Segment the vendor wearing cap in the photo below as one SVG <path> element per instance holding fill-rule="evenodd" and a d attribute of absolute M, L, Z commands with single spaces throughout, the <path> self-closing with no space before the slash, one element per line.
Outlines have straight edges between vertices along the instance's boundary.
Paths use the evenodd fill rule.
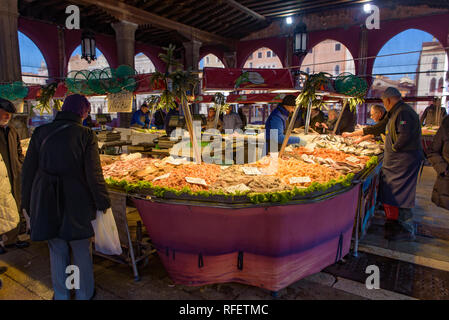
<path fill-rule="evenodd" d="M 134 113 L 131 122 L 131 127 L 133 127 L 148 128 L 149 126 L 150 121 L 149 116 L 149 107 L 144 102 L 140 108 L 140 109 L 135 112 Z"/>
<path fill-rule="evenodd" d="M 6 252 L 4 247 L 15 246 L 19 248 L 23 248 L 30 245 L 28 242 L 18 240 L 20 215 L 18 209 L 21 208 L 21 171 L 24 158 L 18 133 L 12 126 L 9 126 L 9 122 L 16 111 L 14 104 L 7 100 L 0 98 L 0 197 L 1 204 L 0 209 L 0 240 L 4 244 L 0 246 L 0 254 Z"/>
<path fill-rule="evenodd" d="M 283 142 L 285 137 L 284 132 L 285 132 L 288 121 L 287 121 L 290 114 L 294 112 L 296 104 L 296 97 L 292 95 L 287 95 L 283 100 L 281 104 L 279 104 L 277 108 L 272 111 L 267 120 L 265 124 L 265 137 L 266 135 L 265 153 L 274 152 L 278 152 Z M 290 136 L 287 144 L 299 144 L 301 141 L 299 137 L 294 137 Z"/>

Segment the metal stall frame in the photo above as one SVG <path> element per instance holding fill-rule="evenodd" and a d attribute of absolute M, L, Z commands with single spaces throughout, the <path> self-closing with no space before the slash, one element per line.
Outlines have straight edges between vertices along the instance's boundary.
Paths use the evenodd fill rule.
<path fill-rule="evenodd" d="M 144 261 L 144 265 L 146 265 L 150 256 L 156 252 L 151 243 L 142 242 L 142 226 L 139 222 L 137 225 L 136 235 L 137 239 L 133 242 L 130 233 L 126 210 L 127 206 L 127 196 L 126 194 L 109 190 L 109 194 L 111 199 L 112 210 L 119 234 L 120 243 L 123 250 L 123 254 L 119 256 L 113 255 L 106 255 L 96 251 L 97 250 L 92 250 L 93 254 L 121 264 L 126 264 L 132 267 L 135 282 L 139 282 L 141 278 L 138 271 L 137 265 L 140 261 Z"/>

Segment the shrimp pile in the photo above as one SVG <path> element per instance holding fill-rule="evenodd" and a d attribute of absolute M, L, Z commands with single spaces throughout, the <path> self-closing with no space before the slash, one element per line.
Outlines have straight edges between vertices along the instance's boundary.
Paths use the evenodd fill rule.
<path fill-rule="evenodd" d="M 204 164 L 204 163 L 200 165 L 196 164 L 188 164 L 174 167 L 170 170 L 164 170 L 170 173 L 170 176 L 167 178 L 159 180 L 153 182 L 153 185 L 171 188 L 179 190 L 187 186 L 193 191 L 202 191 L 209 190 L 209 186 L 211 186 L 217 179 L 221 171 L 220 166 L 213 164 Z M 205 180 L 207 186 L 196 184 L 191 184 L 186 181 L 186 177 L 196 178 L 200 178 Z"/>
<path fill-rule="evenodd" d="M 342 176 L 341 173 L 333 169 L 322 166 L 318 164 L 311 164 L 292 159 L 287 160 L 279 159 L 278 169 L 277 174 L 284 183 L 290 184 L 290 178 L 297 177 L 310 177 L 311 182 L 307 182 L 299 184 L 297 184 L 303 187 L 308 187 L 312 182 L 325 183 L 333 179 L 336 180 Z"/>

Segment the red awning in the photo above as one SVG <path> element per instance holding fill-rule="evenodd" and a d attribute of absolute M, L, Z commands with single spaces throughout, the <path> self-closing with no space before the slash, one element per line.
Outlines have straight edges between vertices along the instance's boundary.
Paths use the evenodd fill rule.
<path fill-rule="evenodd" d="M 195 97 L 194 103 L 214 103 L 214 96 L 212 95 L 199 95 Z"/>
<path fill-rule="evenodd" d="M 293 89 L 294 85 L 293 79 L 291 73 L 288 69 L 234 69 L 212 68 L 206 67 L 203 71 L 203 90 L 232 90 L 255 89 L 260 90 Z"/>
<path fill-rule="evenodd" d="M 38 98 L 38 94 L 40 93 L 41 87 L 40 85 L 31 85 L 33 86 L 28 86 L 28 93 L 24 100 L 34 100 Z"/>
<path fill-rule="evenodd" d="M 285 93 L 266 93 L 262 94 L 243 94 L 241 95 L 231 94 L 227 97 L 226 102 L 229 103 L 250 104 L 259 103 L 280 103 L 287 94 Z"/>

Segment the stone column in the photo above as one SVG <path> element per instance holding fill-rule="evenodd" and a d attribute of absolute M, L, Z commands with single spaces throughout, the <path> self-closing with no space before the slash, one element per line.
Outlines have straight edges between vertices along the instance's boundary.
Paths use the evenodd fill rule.
<path fill-rule="evenodd" d="M 18 39 L 18 0 L 0 0 L 0 30 L 3 30 L 0 34 L 0 82 L 6 82 L 21 81 L 21 70 L 20 55 Z"/>
<path fill-rule="evenodd" d="M 202 46 L 202 42 L 192 39 L 194 40 L 192 40 L 188 42 L 183 42 L 183 45 L 185 49 L 185 69 L 198 70 L 199 59 L 200 53 L 200 47 Z"/>
<path fill-rule="evenodd" d="M 112 26 L 115 31 L 116 38 L 118 65 L 126 65 L 130 66 L 134 68 L 135 46 L 135 32 L 139 25 L 126 21 L 119 21 L 121 22 L 112 23 Z"/>
<path fill-rule="evenodd" d="M 367 82 L 369 86 L 371 81 L 366 75 L 367 73 L 367 66 L 368 62 L 366 58 L 368 54 L 368 31 L 363 25 L 361 28 L 359 44 L 358 61 L 358 68 L 357 75 L 362 76 Z M 358 118 L 358 123 L 366 123 L 368 116 L 367 104 L 363 104 L 359 110 L 360 112 Z"/>

